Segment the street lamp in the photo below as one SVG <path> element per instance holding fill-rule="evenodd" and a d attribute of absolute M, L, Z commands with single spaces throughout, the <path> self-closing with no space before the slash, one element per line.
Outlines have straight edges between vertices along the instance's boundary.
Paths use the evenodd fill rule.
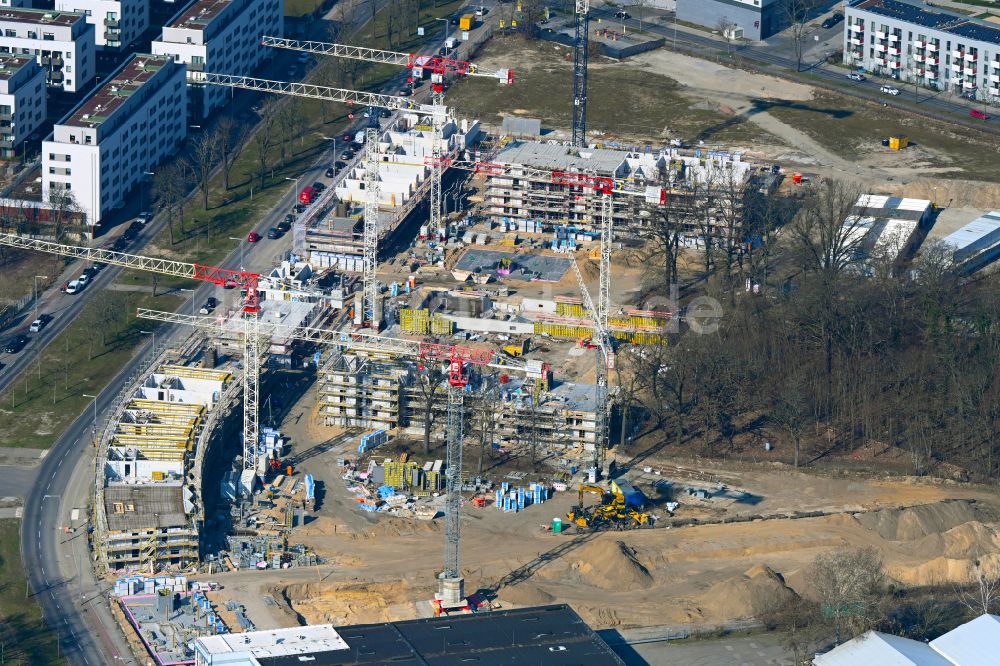
<path fill-rule="evenodd" d="M 240 260 L 240 270 L 243 271 L 244 269 L 244 239 L 236 237 L 229 237 L 230 240 L 234 240 L 239 242 L 240 252 L 241 257 Z"/>
<path fill-rule="evenodd" d="M 155 331 L 139 330 L 140 334 L 152 336 L 152 347 L 155 354 L 156 347 L 156 336 Z"/>
<path fill-rule="evenodd" d="M 38 318 L 38 294 L 37 279 L 48 279 L 48 276 L 40 275 L 35 275 L 34 278 L 34 319 L 37 320 Z"/>
<path fill-rule="evenodd" d="M 97 396 L 83 393 L 81 397 L 90 398 L 94 401 L 92 402 L 93 408 L 94 416 L 93 429 L 94 445 L 96 448 L 98 443 L 97 436 L 98 417 L 97 406 Z"/>
<path fill-rule="evenodd" d="M 442 21 L 445 23 L 444 34 L 444 42 L 446 43 L 448 39 L 449 27 L 450 27 L 449 18 L 435 18 L 436 21 Z"/>

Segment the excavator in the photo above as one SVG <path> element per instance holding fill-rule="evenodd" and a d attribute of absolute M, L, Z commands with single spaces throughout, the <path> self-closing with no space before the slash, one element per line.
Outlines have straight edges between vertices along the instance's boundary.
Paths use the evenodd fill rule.
<path fill-rule="evenodd" d="M 574 506 L 567 514 L 568 520 L 580 527 L 596 527 L 606 524 L 613 525 L 620 528 L 645 526 L 651 523 L 650 516 L 627 505 L 623 494 L 619 492 L 607 491 L 600 486 L 581 484 L 579 488 L 579 496 L 578 505 Z M 592 508 L 584 508 L 584 498 L 585 494 L 597 494 L 600 498 L 600 503 Z"/>

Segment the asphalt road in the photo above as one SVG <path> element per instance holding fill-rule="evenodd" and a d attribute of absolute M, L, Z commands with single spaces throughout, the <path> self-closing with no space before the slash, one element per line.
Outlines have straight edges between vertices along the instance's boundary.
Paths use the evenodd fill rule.
<path fill-rule="evenodd" d="M 891 108 L 901 108 L 943 121 L 1000 134 L 1000 113 L 992 113 L 989 120 L 972 119 L 968 114 L 970 109 L 982 107 L 969 102 L 952 100 L 946 93 L 920 89 L 914 103 L 913 87 L 905 82 L 871 77 L 862 82 L 849 81 L 843 69 L 830 66 L 823 61 L 815 62 L 803 61 L 802 72 L 818 79 L 825 85 L 846 94 L 884 104 Z M 719 39 L 678 29 L 668 23 L 646 19 L 642 23 L 642 30 L 665 38 L 667 46 L 695 54 L 708 52 L 715 53 L 726 48 L 725 43 Z M 794 73 L 797 67 L 794 58 L 783 54 L 788 48 L 777 48 L 771 45 L 742 44 L 733 49 L 744 61 L 782 68 Z M 621 23 L 610 9 L 596 8 L 591 11 L 591 16 Z M 886 83 L 900 89 L 900 96 L 890 96 L 880 92 L 880 87 Z M 625 21 L 625 26 L 639 30 L 639 21 L 632 18 Z"/>
<path fill-rule="evenodd" d="M 0 488 L 0 495 L 7 497 L 25 497 L 34 485 L 38 470 L 37 467 L 25 466 L 4 465 L 0 467 L 0 482 L 2 482 L 2 488 Z"/>

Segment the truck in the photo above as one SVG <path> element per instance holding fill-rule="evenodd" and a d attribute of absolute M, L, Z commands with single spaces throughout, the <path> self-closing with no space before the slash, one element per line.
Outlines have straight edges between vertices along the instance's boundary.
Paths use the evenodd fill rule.
<path fill-rule="evenodd" d="M 314 196 L 314 188 L 310 186 L 306 186 L 300 193 L 299 198 L 300 203 L 307 205 L 311 204 L 313 200 Z"/>
<path fill-rule="evenodd" d="M 358 131 L 355 135 L 354 139 L 354 143 L 360 144 L 364 144 L 365 140 L 365 131 Z"/>
<path fill-rule="evenodd" d="M 475 14 L 470 13 L 461 16 L 459 20 L 459 29 L 465 31 L 472 30 L 473 26 L 475 22 Z"/>

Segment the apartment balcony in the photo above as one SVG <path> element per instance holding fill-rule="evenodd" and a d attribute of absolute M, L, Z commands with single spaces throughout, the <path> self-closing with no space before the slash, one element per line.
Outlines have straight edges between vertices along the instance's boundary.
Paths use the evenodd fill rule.
<path fill-rule="evenodd" d="M 978 73 L 976 67 L 969 67 L 967 66 L 962 69 L 964 75 L 969 76 L 974 76 Z"/>
<path fill-rule="evenodd" d="M 9 121 L 13 120 L 13 112 L 0 112 L 0 121 Z"/>
<path fill-rule="evenodd" d="M 968 62 L 976 62 L 978 58 L 978 54 L 974 53 L 966 52 L 964 55 L 964 60 Z"/>
<path fill-rule="evenodd" d="M 890 69 L 900 69 L 901 67 L 901 62 L 897 61 L 890 61 L 889 65 Z"/>
<path fill-rule="evenodd" d="M 995 74 L 991 74 L 989 77 L 989 81 L 992 83 L 1000 84 L 1000 75 Z"/>
<path fill-rule="evenodd" d="M 881 58 L 876 58 L 875 61 L 876 65 L 880 66 L 881 67 L 887 67 L 889 63 L 887 59 Z"/>
<path fill-rule="evenodd" d="M 61 71 L 56 70 L 49 73 L 49 80 L 53 83 L 62 83 L 65 77 Z"/>
<path fill-rule="evenodd" d="M 901 39 L 901 34 L 891 33 L 888 36 L 889 41 L 892 42 L 899 42 Z"/>
<path fill-rule="evenodd" d="M 913 60 L 916 62 L 924 62 L 925 58 L 924 54 L 914 53 L 913 56 Z"/>
<path fill-rule="evenodd" d="M 940 59 L 934 56 L 928 55 L 925 59 L 925 63 L 929 66 L 936 66 L 940 64 Z"/>
<path fill-rule="evenodd" d="M 862 46 L 865 44 L 864 43 L 863 39 L 859 38 L 856 39 L 852 38 L 848 40 L 850 45 L 857 46 Z"/>
<path fill-rule="evenodd" d="M 200 72 L 204 72 L 204 63 L 187 63 L 187 68 L 189 71 Z"/>
<path fill-rule="evenodd" d="M 959 74 L 960 74 L 962 70 L 962 66 L 961 63 L 952 63 L 951 65 L 951 69 L 954 73 Z"/>
<path fill-rule="evenodd" d="M 976 89 L 978 86 L 976 80 L 966 80 L 962 82 L 962 87 L 967 90 L 972 89 Z"/>
<path fill-rule="evenodd" d="M 875 44 L 874 47 L 875 51 L 885 51 L 888 49 L 888 45 L 879 44 Z"/>
<path fill-rule="evenodd" d="M 934 42 L 929 42 L 927 45 L 927 50 L 931 52 L 935 52 L 939 50 L 939 44 Z"/>
<path fill-rule="evenodd" d="M 121 33 L 118 31 L 107 31 L 104 33 L 104 37 L 107 42 L 120 42 L 121 38 Z"/>
<path fill-rule="evenodd" d="M 864 33 L 864 23 L 857 23 L 859 24 L 848 25 L 848 30 L 857 33 Z"/>
<path fill-rule="evenodd" d="M 48 66 L 50 65 L 52 61 L 52 57 L 43 55 L 40 60 L 42 66 Z"/>
<path fill-rule="evenodd" d="M 878 30 L 875 34 L 877 40 L 887 40 L 888 38 L 888 33 L 886 32 L 879 32 Z"/>
<path fill-rule="evenodd" d="M 960 60 L 964 57 L 965 53 L 966 52 L 958 50 L 954 50 L 951 52 L 951 56 L 955 59 Z"/>
<path fill-rule="evenodd" d="M 120 25 L 119 20 L 115 19 L 105 18 L 104 21 L 104 25 L 109 28 L 113 28 L 117 29 Z"/>
<path fill-rule="evenodd" d="M 913 40 L 913 44 L 916 49 L 924 49 L 927 47 L 928 43 L 927 41 L 917 40 Z"/>
<path fill-rule="evenodd" d="M 10 138 L 0 138 L 0 148 L 13 148 L 15 144 L 12 137 Z"/>
<path fill-rule="evenodd" d="M 889 55 L 894 57 L 898 57 L 902 54 L 900 48 L 896 47 L 889 47 L 888 52 Z"/>

